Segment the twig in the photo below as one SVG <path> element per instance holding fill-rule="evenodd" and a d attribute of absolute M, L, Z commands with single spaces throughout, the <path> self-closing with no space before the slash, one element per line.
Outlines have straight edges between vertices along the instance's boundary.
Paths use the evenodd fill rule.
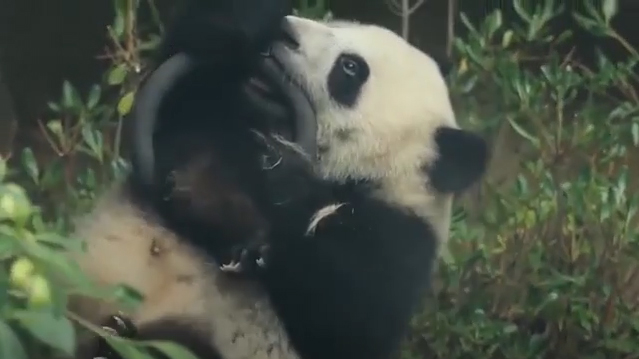
<path fill-rule="evenodd" d="M 387 5 L 389 6 L 389 10 L 394 14 L 401 17 L 401 34 L 404 39 L 408 41 L 409 40 L 410 26 L 410 18 L 415 12 L 419 8 L 427 1 L 425 0 L 417 0 L 411 6 L 410 1 L 412 0 L 401 0 L 401 5 L 399 2 L 400 0 L 386 0 Z"/>
<path fill-rule="evenodd" d="M 448 0 L 447 15 L 447 49 L 446 51 L 449 58 L 452 56 L 452 50 L 454 41 L 455 33 L 455 12 L 457 8 L 457 0 Z"/>

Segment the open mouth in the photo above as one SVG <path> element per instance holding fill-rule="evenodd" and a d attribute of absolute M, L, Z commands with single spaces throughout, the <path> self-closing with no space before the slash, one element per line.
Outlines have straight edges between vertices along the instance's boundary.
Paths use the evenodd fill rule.
<path fill-rule="evenodd" d="M 261 54 L 259 68 L 256 75 L 248 81 L 246 89 L 249 96 L 257 106 L 267 113 L 278 118 L 290 128 L 292 127 L 291 136 L 285 136 L 297 144 L 312 158 L 316 158 L 317 154 L 316 138 L 317 134 L 317 124 L 314 106 L 309 93 L 292 74 L 288 66 L 287 56 L 299 51 L 300 43 L 296 33 L 289 22 L 283 21 L 280 36 L 271 46 Z"/>
<path fill-rule="evenodd" d="M 299 50 L 300 46 L 300 42 L 297 34 L 289 21 L 284 21 L 281 26 L 280 32 L 278 37 L 274 43 L 261 53 L 262 61 L 262 68 L 260 73 L 249 80 L 248 85 L 258 94 L 267 100 L 281 100 L 281 95 L 286 94 L 286 87 L 294 86 L 306 96 L 310 105 L 312 103 L 308 93 L 302 85 L 291 76 L 282 58 L 287 55 L 283 53 L 284 49 L 295 52 Z M 277 77 L 281 77 L 283 79 L 272 81 Z M 275 48 L 275 44 L 282 45 Z"/>
<path fill-rule="evenodd" d="M 285 116 L 286 109 L 284 105 L 287 101 L 286 94 L 286 87 L 295 86 L 297 91 L 302 92 L 310 104 L 312 103 L 304 87 L 292 77 L 274 49 L 272 45 L 260 54 L 262 59 L 262 66 L 261 70 L 257 75 L 250 78 L 247 84 L 247 94 L 261 107 L 278 117 Z M 276 42 L 293 51 L 299 49 L 300 44 L 292 28 L 289 23 L 285 21 L 282 25 L 280 36 Z M 275 81 L 272 80 L 278 77 L 282 78 Z"/>

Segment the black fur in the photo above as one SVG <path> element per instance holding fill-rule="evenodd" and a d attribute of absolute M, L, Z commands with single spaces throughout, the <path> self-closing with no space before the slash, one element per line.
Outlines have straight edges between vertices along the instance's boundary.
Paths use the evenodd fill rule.
<path fill-rule="evenodd" d="M 292 11 L 287 0 L 189 0 L 184 3 L 161 46 L 157 60 L 159 64 L 177 52 L 186 52 L 197 58 L 204 59 L 206 64 L 187 76 L 168 93 L 162 107 L 158 126 L 154 135 L 156 165 L 157 191 L 147 193 L 133 175 L 130 179 L 132 193 L 142 206 L 151 208 L 159 213 L 168 227 L 200 244 L 220 261 L 227 262 L 233 248 L 251 241 L 260 241 L 269 228 L 261 215 L 258 204 L 266 201 L 264 193 L 264 176 L 261 170 L 265 147 L 248 129 L 252 128 L 264 132 L 272 132 L 279 119 L 261 111 L 251 103 L 242 89 L 248 79 L 255 75 L 260 53 L 278 33 L 283 16 Z"/>
<path fill-rule="evenodd" d="M 477 135 L 468 131 L 452 128 L 443 127 L 437 130 L 435 137 L 435 142 L 438 147 L 439 156 L 432 167 L 429 171 L 432 186 L 437 190 L 444 193 L 451 192 L 455 193 L 463 190 L 469 186 L 486 170 L 487 160 L 489 156 L 488 149 L 486 141 Z"/>
<path fill-rule="evenodd" d="M 113 315 L 106 320 L 103 324 L 103 328 L 112 331 L 112 335 L 140 341 L 150 340 L 155 341 L 169 341 L 180 344 L 200 359 L 223 359 L 219 353 L 210 343 L 207 336 L 203 335 L 192 322 L 183 318 L 166 318 L 153 322 L 138 329 L 125 317 L 121 315 Z M 104 339 L 98 338 L 97 343 L 96 356 L 109 359 L 124 359 L 118 352 L 111 348 Z M 170 357 L 153 347 L 147 347 L 148 352 L 154 359 L 170 359 Z"/>
<path fill-rule="evenodd" d="M 370 191 L 374 183 L 365 182 L 342 185 L 326 182 L 316 177 L 298 153 L 276 141 L 256 138 L 251 129 L 267 134 L 277 130 L 266 114 L 257 112 L 242 93 L 241 85 L 256 72 L 254 66 L 261 50 L 275 34 L 287 6 L 284 0 L 192 0 L 167 36 L 159 60 L 179 51 L 186 51 L 209 60 L 209 64 L 185 79 L 167 98 L 155 137 L 158 186 L 162 189 L 149 195 L 138 187 L 135 177 L 130 179 L 131 193 L 140 205 L 159 214 L 167 226 L 199 248 L 217 258 L 239 242 L 246 246 L 245 237 L 253 238 L 253 231 L 265 234 L 270 247 L 261 280 L 302 359 L 387 359 L 398 346 L 416 306 L 427 287 L 436 251 L 436 240 L 432 228 L 422 220 L 372 197 Z M 175 327 L 171 324 L 164 331 L 140 330 L 146 339 L 172 339 L 204 355 L 203 359 L 220 357 L 214 349 L 201 342 L 193 344 L 190 335 L 182 335 L 183 326 Z M 306 234 L 311 217 L 321 208 L 342 203 L 338 211 L 320 222 L 314 233 Z M 279 164 L 268 171 L 262 165 L 266 155 L 280 159 Z"/>
<path fill-rule="evenodd" d="M 336 60 L 328 76 L 327 82 L 329 93 L 333 101 L 349 108 L 355 108 L 360 95 L 362 86 L 366 83 L 370 75 L 370 69 L 365 59 L 360 56 L 355 54 L 343 53 Z"/>

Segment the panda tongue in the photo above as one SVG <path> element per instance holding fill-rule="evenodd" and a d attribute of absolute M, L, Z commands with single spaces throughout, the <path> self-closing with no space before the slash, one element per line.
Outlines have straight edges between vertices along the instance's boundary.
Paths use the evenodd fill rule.
<path fill-rule="evenodd" d="M 266 76 L 268 80 L 276 86 L 278 91 L 282 93 L 292 111 L 292 115 L 294 123 L 294 142 L 300 146 L 311 159 L 315 159 L 317 155 L 317 146 L 316 141 L 317 137 L 317 123 L 313 107 L 308 98 L 300 88 L 289 80 L 281 67 L 274 58 L 270 57 L 263 57 L 263 61 L 261 61 L 261 72 Z"/>

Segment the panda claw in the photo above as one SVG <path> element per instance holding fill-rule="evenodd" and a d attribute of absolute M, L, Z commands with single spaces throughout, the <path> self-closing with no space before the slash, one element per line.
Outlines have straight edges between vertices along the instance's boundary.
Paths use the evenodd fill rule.
<path fill-rule="evenodd" d="M 264 258 L 260 257 L 261 258 L 256 259 L 256 263 L 259 267 L 264 268 L 266 266 L 266 262 L 265 262 Z"/>
<path fill-rule="evenodd" d="M 223 272 L 232 273 L 237 273 L 242 272 L 242 266 L 241 261 L 233 261 L 228 264 L 223 264 L 220 268 Z"/>

